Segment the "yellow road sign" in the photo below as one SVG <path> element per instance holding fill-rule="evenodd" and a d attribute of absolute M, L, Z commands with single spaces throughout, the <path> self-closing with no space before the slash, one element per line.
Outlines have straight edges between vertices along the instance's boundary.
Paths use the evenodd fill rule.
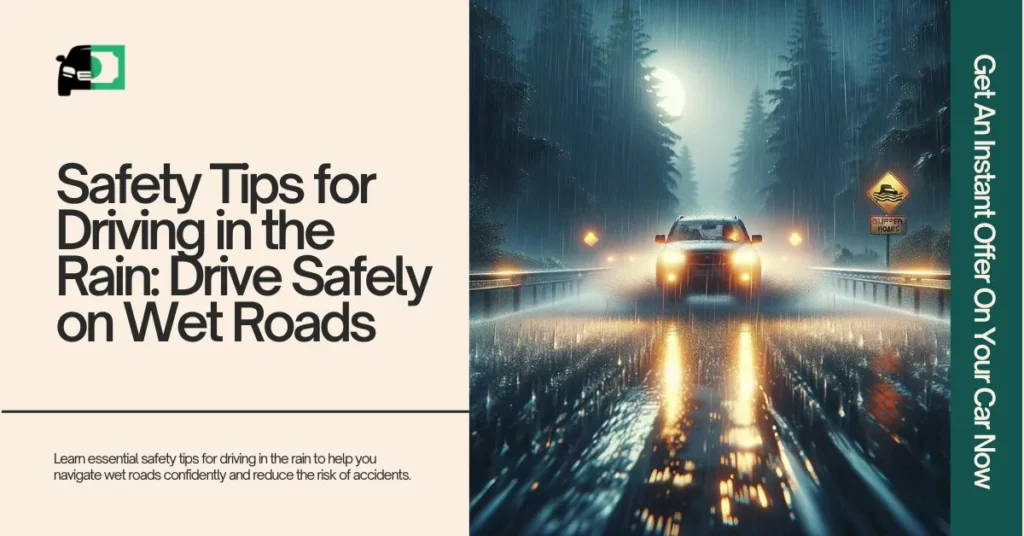
<path fill-rule="evenodd" d="M 890 214 L 905 201 L 910 194 L 910 190 L 891 173 L 887 172 L 883 177 L 868 190 L 867 196 L 888 214 Z"/>

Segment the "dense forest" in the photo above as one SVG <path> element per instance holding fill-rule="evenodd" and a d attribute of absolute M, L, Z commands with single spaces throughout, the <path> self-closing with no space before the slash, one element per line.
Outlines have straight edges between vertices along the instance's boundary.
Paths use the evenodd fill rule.
<path fill-rule="evenodd" d="M 701 177 L 701 155 L 690 153 L 686 140 L 702 133 L 676 133 L 668 126 L 672 119 L 659 105 L 657 80 L 650 62 L 655 53 L 637 1 L 618 0 L 608 28 L 595 28 L 594 17 L 583 0 L 541 0 L 529 38 L 519 44 L 504 19 L 481 3 L 470 4 L 470 81 L 471 263 L 477 267 L 493 266 L 511 249 L 572 262 L 585 247 L 579 242 L 585 230 L 597 229 L 605 243 L 636 241 L 664 228 L 673 215 L 701 210 L 700 183 L 710 180 L 729 181 L 729 202 L 736 212 L 804 230 L 811 241 L 824 245 L 864 235 L 867 215 L 875 212 L 863 192 L 887 170 L 913 184 L 913 194 L 906 204 L 915 213 L 915 224 L 944 228 L 948 223 L 949 161 L 949 3 L 945 0 L 890 0 L 879 4 L 874 38 L 862 45 L 870 60 L 865 73 L 838 59 L 815 1 L 805 0 L 791 19 L 790 37 L 772 88 L 751 87 L 744 123 L 737 126 L 729 177 Z"/>

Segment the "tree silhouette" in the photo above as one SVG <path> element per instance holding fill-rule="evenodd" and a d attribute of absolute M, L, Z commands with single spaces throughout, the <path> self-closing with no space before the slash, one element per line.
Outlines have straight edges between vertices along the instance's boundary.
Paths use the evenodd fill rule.
<path fill-rule="evenodd" d="M 749 100 L 744 122 L 740 133 L 738 146 L 733 153 L 730 193 L 729 198 L 731 203 L 745 213 L 759 212 L 763 207 L 764 188 L 768 185 L 770 169 L 770 156 L 767 149 L 768 129 L 762 95 L 759 89 L 755 88 Z"/>
<path fill-rule="evenodd" d="M 665 117 L 657 102 L 655 80 L 647 61 L 655 51 L 648 46 L 651 37 L 645 33 L 639 12 L 630 0 L 626 0 L 615 12 L 607 43 L 609 128 L 603 145 L 604 167 L 610 172 L 608 184 L 599 191 L 601 198 L 612 201 L 625 211 L 607 225 L 622 237 L 633 237 L 638 233 L 663 226 L 665 218 L 676 211 L 677 200 L 674 194 L 678 172 L 673 164 L 675 142 L 679 139 L 665 124 Z"/>
<path fill-rule="evenodd" d="M 949 15 L 949 1 L 941 1 L 928 6 L 926 18 L 909 37 L 905 48 L 913 71 L 901 88 L 900 99 L 889 114 L 893 127 L 875 146 L 879 161 L 902 170 L 915 180 L 917 206 L 930 214 L 939 214 L 942 221 L 948 213 L 950 181 L 950 114 Z"/>
<path fill-rule="evenodd" d="M 592 28 L 592 15 L 584 8 L 582 0 L 548 0 L 540 9 L 536 29 L 525 50 L 524 69 L 531 86 L 531 105 L 527 114 L 527 128 L 533 133 L 551 140 L 563 148 L 568 171 L 577 177 L 583 187 L 591 192 L 595 192 L 600 181 L 599 140 L 607 124 L 601 107 L 605 100 L 603 54 Z"/>
<path fill-rule="evenodd" d="M 698 187 L 695 175 L 695 167 L 690 150 L 685 144 L 679 154 L 677 165 L 679 176 L 677 192 L 677 196 L 679 201 L 679 210 L 684 214 L 691 213 L 697 209 Z"/>
<path fill-rule="evenodd" d="M 799 13 L 795 29 L 789 42 L 789 54 L 782 57 L 788 66 L 776 73 L 780 86 L 767 92 L 774 107 L 767 117 L 772 131 L 768 139 L 768 146 L 775 160 L 771 173 L 771 182 L 766 190 L 766 209 L 777 220 L 806 228 L 820 240 L 832 226 L 833 196 L 842 182 L 841 163 L 844 158 L 844 142 L 847 122 L 843 72 L 839 71 L 819 14 L 812 1 L 807 0 Z"/>
<path fill-rule="evenodd" d="M 471 242 L 476 246 L 471 253 L 471 262 L 487 263 L 502 239 L 489 218 L 496 211 L 509 211 L 525 188 L 532 171 L 556 156 L 558 150 L 547 141 L 526 135 L 522 128 L 522 117 L 527 101 L 527 88 L 512 52 L 512 39 L 504 20 L 482 7 L 472 3 L 470 10 L 470 138 L 471 222 Z"/>
<path fill-rule="evenodd" d="M 850 152 L 846 166 L 847 188 L 839 194 L 837 224 L 850 235 L 857 233 L 874 207 L 864 198 L 864 191 L 886 172 L 893 172 L 915 192 L 903 209 L 913 214 L 914 224 L 948 225 L 949 193 L 949 95 L 949 3 L 943 0 L 912 3 L 908 0 L 892 0 L 881 12 L 879 30 L 874 43 L 870 76 L 867 84 L 858 91 L 861 96 L 855 103 L 859 120 L 852 130 Z"/>

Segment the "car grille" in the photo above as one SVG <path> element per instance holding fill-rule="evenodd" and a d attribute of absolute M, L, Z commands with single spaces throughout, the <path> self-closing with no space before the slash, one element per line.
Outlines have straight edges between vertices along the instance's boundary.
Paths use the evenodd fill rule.
<path fill-rule="evenodd" d="M 89 71 L 79 71 L 78 70 L 77 75 L 78 80 L 82 81 L 86 81 L 91 80 L 91 72 Z"/>
<path fill-rule="evenodd" d="M 694 265 L 723 265 L 728 263 L 729 256 L 725 253 L 717 252 L 691 252 L 688 256 L 690 261 L 689 264 Z"/>

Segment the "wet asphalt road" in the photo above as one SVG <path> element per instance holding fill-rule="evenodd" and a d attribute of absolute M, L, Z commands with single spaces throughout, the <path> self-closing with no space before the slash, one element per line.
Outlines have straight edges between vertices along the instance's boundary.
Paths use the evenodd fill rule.
<path fill-rule="evenodd" d="M 471 325 L 471 527 L 474 534 L 938 534 L 949 532 L 949 323 L 846 300 L 803 279 L 767 279 L 759 303 L 747 308 L 726 297 L 696 297 L 680 303 L 667 302 L 645 281 L 611 281 L 600 290 L 547 307 Z"/>

